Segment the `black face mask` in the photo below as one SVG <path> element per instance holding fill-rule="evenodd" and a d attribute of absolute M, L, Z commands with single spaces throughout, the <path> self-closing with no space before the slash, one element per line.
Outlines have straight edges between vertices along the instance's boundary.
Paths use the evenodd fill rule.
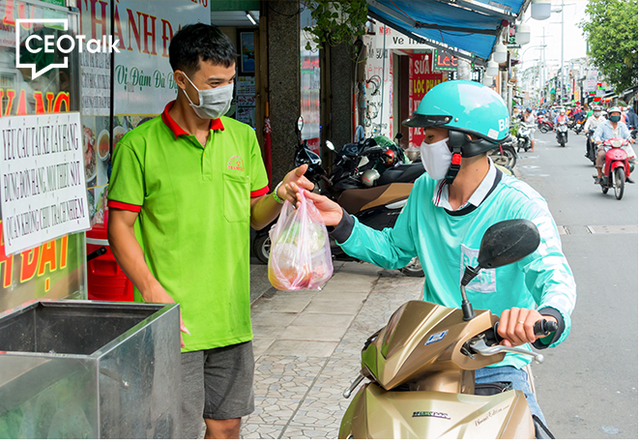
<path fill-rule="evenodd" d="M 616 123 L 620 121 L 621 117 L 622 116 L 610 116 L 610 121 Z"/>

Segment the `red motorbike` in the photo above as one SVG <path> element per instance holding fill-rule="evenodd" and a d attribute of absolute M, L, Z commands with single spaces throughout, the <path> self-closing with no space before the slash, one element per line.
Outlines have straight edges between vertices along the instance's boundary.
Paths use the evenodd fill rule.
<path fill-rule="evenodd" d="M 542 133 L 546 133 L 554 129 L 553 124 L 548 120 L 547 120 L 545 116 L 542 115 L 537 117 L 538 127 L 538 128 Z"/>
<path fill-rule="evenodd" d="M 614 189 L 616 199 L 620 200 L 623 196 L 625 183 L 626 179 L 630 176 L 631 170 L 629 159 L 629 155 L 625 148 L 631 145 L 628 140 L 619 138 L 612 138 L 603 142 L 606 152 L 604 169 L 603 170 L 603 180 L 600 184 L 602 189 L 602 193 L 606 195 L 610 187 Z"/>

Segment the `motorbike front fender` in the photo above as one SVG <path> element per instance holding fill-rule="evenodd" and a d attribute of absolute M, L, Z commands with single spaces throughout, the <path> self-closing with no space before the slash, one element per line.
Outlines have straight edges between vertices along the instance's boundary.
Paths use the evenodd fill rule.
<path fill-rule="evenodd" d="M 386 391 L 374 383 L 364 384 L 358 392 L 347 409 L 341 423 L 339 434 L 339 438 L 370 439 L 411 439 L 456 438 L 497 439 L 501 438 L 520 439 L 530 439 L 535 437 L 535 430 L 531 413 L 524 395 L 521 391 L 511 390 L 491 396 L 485 396 L 427 391 Z"/>

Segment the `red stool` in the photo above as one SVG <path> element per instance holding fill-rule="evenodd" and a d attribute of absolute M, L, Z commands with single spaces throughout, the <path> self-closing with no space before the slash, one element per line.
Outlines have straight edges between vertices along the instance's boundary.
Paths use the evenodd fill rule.
<path fill-rule="evenodd" d="M 133 302 L 133 285 L 118 265 L 109 245 L 107 237 L 108 211 L 105 211 L 105 222 L 100 224 L 95 224 L 91 230 L 87 232 L 86 237 L 88 261 L 87 260 L 88 300 L 116 301 Z M 103 246 L 106 252 L 99 251 Z M 92 257 L 92 253 L 96 253 Z"/>

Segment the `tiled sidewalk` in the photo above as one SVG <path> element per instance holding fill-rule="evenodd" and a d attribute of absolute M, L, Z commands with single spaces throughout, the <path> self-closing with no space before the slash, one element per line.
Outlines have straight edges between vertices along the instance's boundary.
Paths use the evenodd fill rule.
<path fill-rule="evenodd" d="M 268 292 L 254 303 L 252 310 L 256 367 L 254 384 L 256 411 L 242 421 L 241 438 L 337 438 L 341 418 L 350 401 L 343 398 L 342 394 L 359 373 L 361 346 L 369 336 L 384 325 L 393 312 L 405 301 L 420 298 L 423 279 L 407 277 L 396 271 L 386 271 L 369 264 L 336 263 L 334 275 L 321 291 Z"/>

